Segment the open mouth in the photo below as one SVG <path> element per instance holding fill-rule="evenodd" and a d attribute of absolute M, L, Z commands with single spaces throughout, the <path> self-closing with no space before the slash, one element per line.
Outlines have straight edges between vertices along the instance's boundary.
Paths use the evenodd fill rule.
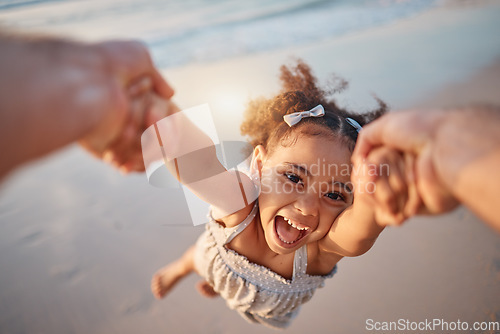
<path fill-rule="evenodd" d="M 285 248 L 292 248 L 302 240 L 310 231 L 309 227 L 302 226 L 294 221 L 279 215 L 275 217 L 274 225 L 276 236 L 279 241 L 280 245 Z"/>

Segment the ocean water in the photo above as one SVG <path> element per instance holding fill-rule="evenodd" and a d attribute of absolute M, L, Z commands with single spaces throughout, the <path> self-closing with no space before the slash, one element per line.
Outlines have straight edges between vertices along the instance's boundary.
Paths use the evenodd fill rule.
<path fill-rule="evenodd" d="M 437 4 L 438 0 L 253 0 L 240 1 L 220 0 L 112 0 L 98 1 L 72 0 L 68 1 L 56 0 L 13 0 L 0 2 L 0 24 L 9 27 L 63 34 L 91 40 L 110 38 L 139 38 L 148 45 L 158 66 L 165 68 L 200 62 L 209 62 L 281 48 L 311 43 L 334 36 L 339 36 L 385 24 L 417 14 Z"/>

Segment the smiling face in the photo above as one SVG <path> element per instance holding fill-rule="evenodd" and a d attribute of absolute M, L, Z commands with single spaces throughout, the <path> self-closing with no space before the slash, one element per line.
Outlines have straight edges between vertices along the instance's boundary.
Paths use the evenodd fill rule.
<path fill-rule="evenodd" d="M 293 252 L 305 244 L 320 240 L 327 234 L 337 216 L 353 202 L 352 185 L 350 185 L 350 161 L 351 153 L 341 141 L 321 136 L 299 135 L 291 146 L 283 146 L 278 143 L 269 153 L 262 146 L 258 146 L 254 153 L 253 167 L 259 170 L 261 177 L 261 193 L 259 197 L 260 218 L 266 241 L 272 251 L 279 254 L 285 254 Z"/>

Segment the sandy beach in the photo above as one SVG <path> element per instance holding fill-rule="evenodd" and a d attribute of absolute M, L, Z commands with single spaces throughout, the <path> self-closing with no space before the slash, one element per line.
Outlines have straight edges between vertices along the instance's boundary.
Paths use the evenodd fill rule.
<path fill-rule="evenodd" d="M 203 230 L 203 226 L 193 227 L 181 190 L 153 188 L 143 174 L 124 177 L 109 167 L 87 155 L 76 146 L 71 146 L 12 174 L 0 187 L 0 333 L 256 333 L 271 333 L 276 331 L 248 323 L 226 307 L 222 299 L 209 300 L 200 296 L 193 287 L 198 278 L 193 275 L 184 281 L 163 301 L 155 300 L 149 290 L 151 276 L 157 269 L 181 255 Z M 280 65 L 298 56 L 308 63 L 322 82 L 333 72 L 350 81 L 350 89 L 340 97 L 341 103 L 361 112 L 377 105 L 371 94 L 375 93 L 395 110 L 416 107 L 443 107 L 473 103 L 500 103 L 500 3 L 495 1 L 451 1 L 405 20 L 399 20 L 380 27 L 314 43 L 205 64 L 163 69 L 163 73 L 176 90 L 175 102 L 185 108 L 204 103 L 210 104 L 219 137 L 223 140 L 240 140 L 239 127 L 246 101 L 261 95 L 271 95 L 279 89 L 278 74 Z M 465 208 L 439 217 L 413 217 L 402 228 L 387 228 L 370 252 L 360 257 L 341 260 L 337 274 L 307 303 L 287 333 L 383 333 L 366 329 L 366 321 L 397 321 L 401 319 L 417 322 L 436 319 L 452 322 L 500 321 L 500 237 Z M 442 333 L 423 330 L 418 333 Z"/>

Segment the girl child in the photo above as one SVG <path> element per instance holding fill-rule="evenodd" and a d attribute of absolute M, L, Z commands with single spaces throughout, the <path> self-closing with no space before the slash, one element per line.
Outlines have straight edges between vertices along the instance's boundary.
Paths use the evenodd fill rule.
<path fill-rule="evenodd" d="M 367 158 L 378 166 L 384 164 L 391 168 L 385 173 L 367 175 L 366 171 L 352 171 L 350 160 L 360 128 L 386 111 L 386 105 L 379 100 L 379 110 L 364 114 L 356 114 L 339 107 L 326 91 L 317 86 L 316 80 L 307 65 L 300 61 L 294 68 L 281 67 L 282 92 L 275 97 L 253 101 L 246 112 L 241 129 L 243 134 L 248 135 L 254 148 L 251 164 L 251 180 L 261 188 L 258 198 L 233 213 L 216 214 L 218 208 L 214 205 L 205 231 L 198 240 L 181 258 L 161 269 L 153 276 L 151 287 L 156 298 L 163 298 L 180 279 L 195 271 L 205 279 L 197 287 L 206 296 L 222 295 L 229 307 L 236 310 L 247 320 L 276 328 L 285 328 L 297 314 L 301 305 L 311 299 L 316 289 L 324 285 L 324 280 L 333 276 L 338 262 L 345 256 L 359 256 L 370 249 L 387 222 L 401 222 L 408 197 L 407 181 L 404 176 L 402 156 L 387 149 L 376 150 Z M 371 182 L 376 193 L 364 187 Z M 337 92 L 345 87 L 344 83 L 332 92 Z"/>

